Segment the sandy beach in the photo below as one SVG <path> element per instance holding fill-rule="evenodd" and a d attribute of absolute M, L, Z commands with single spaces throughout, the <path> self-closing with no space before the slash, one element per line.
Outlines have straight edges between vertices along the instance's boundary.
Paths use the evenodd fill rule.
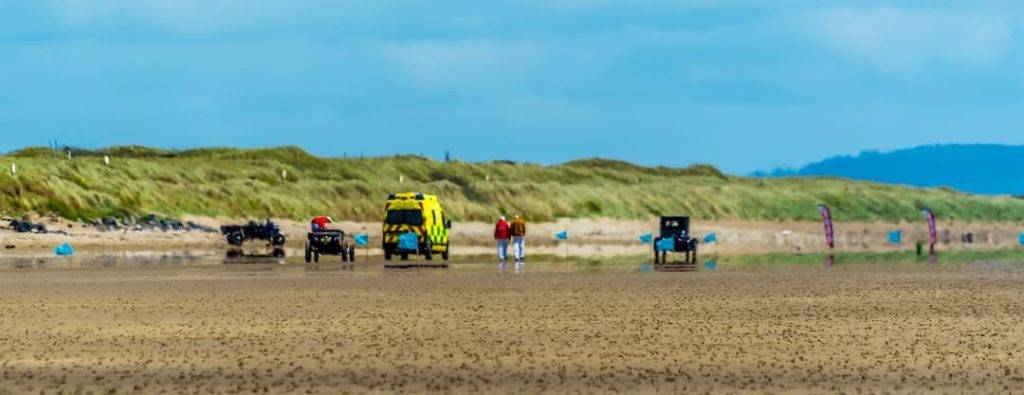
<path fill-rule="evenodd" d="M 537 262 L 520 274 L 498 273 L 492 265 L 465 264 L 448 270 L 384 271 L 375 262 L 344 271 L 337 266 L 147 267 L 70 270 L 4 270 L 0 278 L 0 393 L 286 393 L 470 393 L 479 391 L 513 393 L 707 393 L 1011 393 L 1024 389 L 1024 328 L 1024 269 L 1019 264 L 917 265 L 863 265 L 833 268 L 787 266 L 753 269 L 723 267 L 688 273 L 646 273 L 636 267 L 588 269 Z"/>

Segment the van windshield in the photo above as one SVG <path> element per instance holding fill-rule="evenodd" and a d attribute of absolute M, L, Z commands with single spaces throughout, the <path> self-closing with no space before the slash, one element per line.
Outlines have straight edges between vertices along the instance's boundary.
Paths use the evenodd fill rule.
<path fill-rule="evenodd" d="M 397 225 L 408 225 L 419 226 L 423 225 L 424 220 L 422 212 L 419 210 L 389 210 L 387 213 L 386 223 Z"/>

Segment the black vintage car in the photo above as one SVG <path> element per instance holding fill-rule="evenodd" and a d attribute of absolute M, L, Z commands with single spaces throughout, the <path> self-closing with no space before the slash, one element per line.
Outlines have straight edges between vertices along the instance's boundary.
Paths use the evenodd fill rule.
<path fill-rule="evenodd" d="M 667 263 L 667 252 L 682 253 L 686 254 L 683 263 L 690 264 L 695 264 L 697 260 L 698 239 L 690 236 L 690 221 L 689 217 L 683 216 L 663 216 L 660 220 L 660 231 L 659 236 L 654 241 L 655 264 L 662 263 Z"/>
<path fill-rule="evenodd" d="M 340 230 L 320 230 L 308 233 L 305 248 L 305 260 L 307 263 L 314 262 L 319 262 L 320 255 L 336 255 L 340 256 L 342 262 L 355 262 L 355 245 L 347 242 L 345 233 Z"/>

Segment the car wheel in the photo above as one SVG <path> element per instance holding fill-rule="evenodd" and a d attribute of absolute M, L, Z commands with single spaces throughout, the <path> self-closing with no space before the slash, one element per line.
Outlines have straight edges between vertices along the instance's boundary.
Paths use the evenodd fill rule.
<path fill-rule="evenodd" d="M 239 246 L 243 245 L 244 239 L 244 235 L 240 232 L 236 231 L 231 233 L 227 235 L 227 241 L 230 245 Z"/>

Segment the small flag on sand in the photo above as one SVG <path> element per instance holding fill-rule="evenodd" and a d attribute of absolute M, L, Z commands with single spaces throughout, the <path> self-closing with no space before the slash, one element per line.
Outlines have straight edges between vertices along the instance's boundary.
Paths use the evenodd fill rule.
<path fill-rule="evenodd" d="M 648 244 L 652 242 L 653 240 L 653 236 L 650 232 L 639 236 L 639 241 L 643 244 Z"/>
<path fill-rule="evenodd" d="M 654 248 L 658 251 L 675 251 L 675 238 L 664 238 L 657 241 Z"/>
<path fill-rule="evenodd" d="M 74 250 L 71 245 L 67 243 L 63 243 L 54 249 L 54 254 L 58 256 L 71 256 L 74 254 Z"/>
<path fill-rule="evenodd" d="M 354 240 L 358 246 L 364 247 L 368 245 L 369 243 L 368 234 L 364 233 L 359 233 L 361 234 L 355 234 L 354 236 Z"/>
<path fill-rule="evenodd" d="M 555 234 L 555 238 L 559 240 L 567 240 L 569 236 L 568 237 L 568 232 L 567 230 L 563 230 L 563 231 L 558 232 Z"/>

